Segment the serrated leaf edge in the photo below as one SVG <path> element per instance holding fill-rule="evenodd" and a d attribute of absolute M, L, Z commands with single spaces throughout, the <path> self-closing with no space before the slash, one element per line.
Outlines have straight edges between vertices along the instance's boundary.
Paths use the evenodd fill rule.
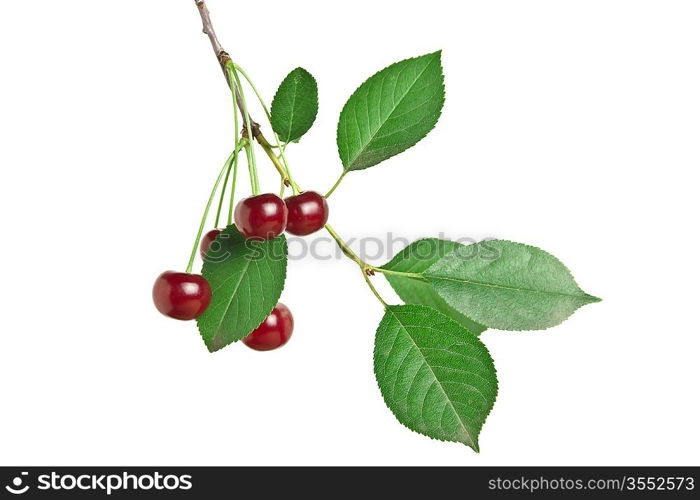
<path fill-rule="evenodd" d="M 445 99 L 445 94 L 444 73 L 441 59 L 442 49 L 437 51 L 417 56 L 404 59 L 393 63 L 379 70 L 367 78 L 358 86 L 345 103 L 341 111 L 338 124 L 336 131 L 336 141 L 338 153 L 345 173 L 352 171 L 362 170 L 369 168 L 400 154 L 415 146 L 431 132 L 441 117 Z M 441 86 L 442 92 L 442 104 L 437 114 L 435 124 L 432 128 L 418 138 L 415 143 L 404 150 L 394 154 L 375 164 L 359 169 L 352 169 L 347 166 L 353 162 L 349 161 L 347 164 L 340 150 L 340 123 L 348 105 L 355 96 L 368 81 L 379 73 L 399 64 L 418 59 L 432 55 L 437 55 L 440 68 L 440 73 L 443 78 Z M 360 155 L 355 155 L 354 161 Z"/>
<path fill-rule="evenodd" d="M 489 350 L 480 338 L 467 330 L 457 322 L 443 313 L 429 306 L 414 304 L 409 305 L 413 307 L 429 309 L 441 315 L 450 322 L 454 323 L 466 331 L 484 345 L 487 355 L 494 369 L 495 382 L 494 402 L 484 416 L 484 421 L 479 429 L 476 439 L 472 438 L 470 433 L 467 433 L 473 441 L 473 445 L 462 441 L 454 441 L 431 436 L 411 428 L 403 422 L 402 418 L 387 404 L 381 387 L 377 378 L 375 369 L 375 382 L 381 394 L 386 406 L 400 424 L 412 432 L 429 438 L 436 441 L 456 443 L 463 444 L 469 447 L 477 453 L 480 453 L 479 438 L 484 425 L 492 411 L 498 398 L 499 391 L 498 372 L 494 361 Z M 402 305 L 388 305 L 385 309 L 386 312 L 393 307 L 402 307 Z M 377 355 L 375 350 L 373 357 L 373 365 L 376 364 Z M 376 329 L 379 330 L 382 320 Z M 376 340 L 375 342 L 375 348 L 376 350 Z M 460 418 L 460 424 L 462 423 Z"/>
<path fill-rule="evenodd" d="M 271 122 L 272 128 L 284 142 L 296 142 L 308 132 L 315 122 L 318 114 L 319 101 L 318 100 L 318 85 L 314 76 L 307 70 L 300 66 L 290 71 L 285 77 L 276 92 L 273 98 L 270 109 L 271 117 L 274 116 L 274 105 L 279 93 L 283 82 L 296 71 L 301 70 L 311 78 L 316 88 L 316 97 L 314 101 L 316 112 L 312 121 L 307 130 L 298 137 L 291 139 L 291 124 L 294 120 L 290 120 L 290 130 L 288 130 L 286 135 L 287 139 L 284 139 L 282 133 L 274 129 Z M 296 101 L 296 92 L 294 95 L 294 100 L 292 104 L 292 109 L 294 108 L 294 104 Z M 298 85 L 296 78 L 294 82 L 295 90 Z"/>
<path fill-rule="evenodd" d="M 528 331 L 545 331 L 560 325 L 567 320 L 577 311 L 583 306 L 594 303 L 601 302 L 603 299 L 589 294 L 583 291 L 568 267 L 556 256 L 541 248 L 531 245 L 504 239 L 499 239 L 495 240 L 484 240 L 490 242 L 498 241 L 520 245 L 526 247 L 540 251 L 548 255 L 557 261 L 563 268 L 582 293 L 582 295 L 563 294 L 551 292 L 551 294 L 581 298 L 585 298 L 586 301 L 572 310 L 571 314 L 558 323 L 541 328 L 534 329 L 520 328 L 503 328 L 484 325 L 489 329 L 503 331 L 515 331 L 519 332 Z M 529 291 L 541 293 L 543 291 L 517 288 L 512 288 L 501 286 L 493 286 L 496 288 L 501 288 L 514 290 Z M 466 248 L 475 245 L 479 245 L 485 241 L 481 241 L 467 245 L 459 244 Z M 487 284 L 472 282 L 474 284 L 488 286 Z M 455 250 L 445 255 L 445 257 L 459 250 Z M 480 324 L 484 324 L 476 320 L 472 320 Z M 463 280 L 454 280 L 458 282 Z M 429 267 L 426 272 L 430 269 Z"/>
<path fill-rule="evenodd" d="M 219 351 L 228 346 L 241 340 L 254 331 L 259 325 L 255 327 L 243 337 L 235 339 L 231 342 L 223 345 L 214 349 L 211 348 L 205 339 L 199 322 L 197 322 L 197 327 L 203 342 L 209 353 L 213 353 Z M 287 271 L 287 266 L 285 266 L 281 279 L 281 289 L 280 296 L 284 289 L 286 283 Z M 281 234 L 285 253 L 286 254 L 288 250 L 287 245 L 288 245 L 286 237 Z M 266 317 L 273 311 L 276 304 L 267 312 Z M 212 342 L 218 333 L 219 329 L 217 327 L 217 330 L 212 338 Z M 222 233 L 220 233 L 214 241 L 218 239 Z M 203 263 L 202 275 L 204 271 L 204 265 Z M 260 324 L 266 320 L 263 319 Z M 247 263 L 246 270 L 248 265 Z"/>

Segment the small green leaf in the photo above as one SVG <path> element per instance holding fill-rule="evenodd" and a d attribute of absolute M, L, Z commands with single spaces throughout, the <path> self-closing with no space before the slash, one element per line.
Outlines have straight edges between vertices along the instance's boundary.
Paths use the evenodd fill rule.
<path fill-rule="evenodd" d="M 376 378 L 386 404 L 402 424 L 412 430 L 436 439 L 463 443 L 477 451 L 479 433 L 495 401 L 497 393 L 497 379 L 493 360 L 482 342 L 456 322 L 430 307 L 417 305 L 388 306 L 376 333 L 374 366 Z"/>
<path fill-rule="evenodd" d="M 421 273 L 440 296 L 453 308 L 487 327 L 506 330 L 533 330 L 549 328 L 561 323 L 581 306 L 601 300 L 582 291 L 576 283 L 569 270 L 554 256 L 538 248 L 508 241 L 499 240 L 483 242 L 467 246 L 460 246 L 440 259 Z"/>
<path fill-rule="evenodd" d="M 281 294 L 286 276 L 287 248 L 284 236 L 265 241 L 246 240 L 232 224 L 222 232 L 212 244 L 203 267 L 202 274 L 210 283 L 212 290 L 212 299 L 209 307 L 197 321 L 200 332 L 205 343 L 210 352 L 218 350 L 233 342 L 242 339 L 255 329 L 269 314 L 276 304 Z"/>
<path fill-rule="evenodd" d="M 368 168 L 404 151 L 417 143 L 433 129 L 440 115 L 444 101 L 444 80 L 439 52 L 397 62 L 378 72 L 363 83 L 351 96 L 341 112 L 337 132 L 337 143 L 344 170 L 349 171 Z"/>
<path fill-rule="evenodd" d="M 434 308 L 458 322 L 470 332 L 477 335 L 484 331 L 486 327 L 474 321 L 450 306 L 441 298 L 430 284 L 424 281 L 418 280 L 395 274 L 383 274 L 389 283 L 403 301 L 408 304 L 416 304 L 429 306 Z M 382 267 L 382 269 L 407 273 L 422 273 L 446 254 L 461 246 L 455 242 L 433 238 L 428 238 L 415 241 L 400 252 L 389 262 Z"/>
<path fill-rule="evenodd" d="M 274 97 L 271 108 L 271 123 L 274 130 L 283 142 L 295 142 L 309 130 L 314 122 L 318 111 L 318 93 L 317 84 L 311 73 L 300 67 L 290 72 L 281 83 Z"/>

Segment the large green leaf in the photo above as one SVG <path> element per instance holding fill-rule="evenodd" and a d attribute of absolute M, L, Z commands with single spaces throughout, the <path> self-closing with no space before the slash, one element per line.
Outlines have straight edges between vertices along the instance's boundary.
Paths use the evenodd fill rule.
<path fill-rule="evenodd" d="M 402 61 L 389 66 L 369 78 L 352 94 L 341 112 L 337 132 L 337 144 L 344 169 L 348 171 L 368 168 L 404 151 L 418 142 L 434 127 L 440 115 L 444 100 L 444 82 L 439 51 L 430 54 Z"/>
<path fill-rule="evenodd" d="M 430 307 L 417 305 L 399 306 L 388 306 L 376 333 L 374 367 L 378 383 L 385 402 L 400 422 L 410 429 L 436 439 L 463 443 L 478 451 L 478 435 L 495 401 L 497 393 L 497 378 L 492 358 L 481 341 L 456 322 Z"/>
<path fill-rule="evenodd" d="M 436 292 L 453 308 L 487 327 L 506 330 L 532 330 L 549 328 L 562 322 L 581 306 L 601 300 L 582 291 L 567 268 L 554 256 L 538 248 L 508 241 L 498 240 L 459 247 L 447 254 L 421 273 L 433 287 Z"/>
<path fill-rule="evenodd" d="M 403 301 L 408 304 L 416 304 L 430 306 L 445 314 L 458 322 L 470 332 L 477 335 L 484 331 L 486 327 L 472 320 L 446 303 L 429 283 L 397 274 L 384 274 L 389 283 Z M 459 247 L 460 243 L 434 238 L 427 238 L 413 242 L 396 255 L 393 259 L 381 268 L 390 271 L 409 273 L 422 273 L 446 254 Z"/>
<path fill-rule="evenodd" d="M 315 120 L 318 110 L 318 93 L 317 84 L 311 73 L 300 67 L 290 72 L 281 83 L 274 97 L 271 107 L 271 123 L 274 130 L 284 142 L 296 141 L 309 130 Z"/>
<path fill-rule="evenodd" d="M 197 320 L 199 329 L 207 348 L 212 352 L 243 338 L 255 329 L 269 314 L 276 304 L 281 294 L 286 276 L 287 248 L 284 236 L 265 241 L 246 240 L 232 224 L 222 232 L 213 243 L 204 263 L 202 274 L 210 283 L 212 290 L 212 299 L 209 308 Z"/>

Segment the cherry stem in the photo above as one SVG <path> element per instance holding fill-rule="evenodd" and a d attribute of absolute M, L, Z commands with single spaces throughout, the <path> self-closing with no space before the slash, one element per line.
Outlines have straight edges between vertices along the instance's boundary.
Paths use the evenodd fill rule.
<path fill-rule="evenodd" d="M 233 171 L 232 188 L 230 194 L 228 215 L 227 222 L 227 226 L 230 226 L 232 222 L 234 207 L 234 201 L 238 167 L 238 160 L 240 152 L 240 148 L 243 144 L 243 139 L 240 135 L 239 123 L 238 118 L 237 108 L 239 108 L 238 103 L 238 96 L 235 92 L 238 88 L 234 85 L 234 93 L 236 98 L 233 99 L 234 136 L 234 140 L 236 152 L 235 152 L 233 165 Z"/>
<path fill-rule="evenodd" d="M 348 171 L 344 170 L 343 171 L 343 172 L 328 192 L 326 193 L 325 197 L 327 200 L 340 184 L 344 178 Z"/>
<path fill-rule="evenodd" d="M 243 113 L 245 125 L 245 133 L 247 138 L 252 139 L 255 134 L 251 121 L 246 101 L 236 67 L 231 60 L 226 62 L 225 68 L 229 76 L 229 80 L 234 82 L 233 86 L 235 90 L 234 94 L 241 97 Z M 249 171 L 253 195 L 260 194 L 260 189 L 256 164 L 255 152 L 250 140 L 246 143 L 246 155 Z"/>
<path fill-rule="evenodd" d="M 231 223 L 231 213 L 236 185 L 237 173 L 237 163 L 238 155 L 242 146 L 242 141 L 239 140 L 234 151 L 234 160 L 232 164 L 229 164 L 223 183 L 215 220 L 214 228 L 218 228 L 219 226 L 220 217 L 230 174 L 233 170 L 233 176 L 231 184 L 231 191 L 229 209 L 229 226 Z"/>
<path fill-rule="evenodd" d="M 190 257 L 186 270 L 186 273 L 191 273 L 201 238 L 206 222 L 211 206 L 219 185 L 234 158 L 236 154 L 235 148 L 234 150 L 228 158 L 220 172 L 215 183 L 210 195 L 203 215 L 200 224 Z"/>
<path fill-rule="evenodd" d="M 218 228 L 220 219 L 221 209 L 222 211 L 223 201 L 226 193 L 226 189 L 228 184 L 228 180 L 231 173 L 232 168 L 232 164 L 229 164 L 225 175 L 218 205 L 215 219 L 214 228 Z M 235 182 L 234 184 L 234 190 L 235 188 Z"/>
<path fill-rule="evenodd" d="M 230 194 L 228 215 L 227 220 L 227 226 L 231 225 L 233 221 L 234 203 L 235 191 L 237 175 L 238 167 L 238 161 L 240 150 L 239 148 L 234 158 L 233 167 L 233 171 L 232 186 Z"/>
<path fill-rule="evenodd" d="M 246 158 L 249 168 L 249 172 L 251 183 L 251 189 L 254 196 L 259 194 L 260 192 L 259 182 L 258 182 L 256 169 L 255 169 L 250 147 L 245 147 Z"/>
<path fill-rule="evenodd" d="M 281 144 L 278 134 L 272 129 L 273 136 L 275 138 L 276 146 L 271 145 L 259 132 L 259 127 L 256 139 L 268 156 L 282 177 L 285 185 L 289 184 L 292 188 L 294 194 L 298 194 L 300 190 L 291 175 L 291 172 L 284 153 L 284 149 Z M 271 128 L 272 128 L 271 114 L 268 107 L 254 83 L 245 70 L 238 65 L 234 63 L 236 70 L 241 74 L 251 87 L 257 98 L 266 116 Z M 274 154 L 273 148 L 280 149 L 280 156 Z M 281 157 L 282 163 L 279 162 Z"/>

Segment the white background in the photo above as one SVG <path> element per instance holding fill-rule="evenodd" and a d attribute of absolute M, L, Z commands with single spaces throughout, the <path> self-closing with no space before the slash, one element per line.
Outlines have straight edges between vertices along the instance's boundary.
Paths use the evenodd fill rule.
<path fill-rule="evenodd" d="M 334 139 L 338 114 L 348 96 L 369 75 L 396 60 L 444 48 L 447 100 L 439 126 L 415 148 L 370 170 L 350 174 L 331 200 L 331 223 L 347 238 L 385 235 L 507 238 L 540 246 L 565 261 L 584 290 L 605 300 L 577 311 L 566 323 L 545 332 L 515 333 L 489 331 L 482 336 L 499 369 L 500 394 L 481 436 L 481 455 L 461 445 L 430 440 L 403 428 L 384 405 L 372 372 L 373 333 L 383 313 L 350 261 L 291 261 L 283 300 L 293 311 L 297 325 L 291 342 L 277 352 L 257 353 L 238 343 L 212 355 L 204 348 L 194 323 L 172 321 L 156 313 L 150 298 L 153 279 L 164 269 L 183 269 L 210 186 L 231 148 L 232 124 L 229 95 L 192 1 L 29 1 L 4 3 L 0 21 L 0 146 L 2 237 L 0 376 L 2 395 L 0 458 L 1 464 L 465 464 L 699 464 L 699 378 L 697 172 L 700 165 L 700 6 L 694 1 L 455 1 L 254 2 L 209 0 L 222 43 L 253 77 L 269 100 L 284 74 L 300 64 L 316 75 L 320 89 L 320 113 L 311 132 L 287 152 L 299 183 L 324 192 L 341 172 Z M 264 187 L 275 190 L 278 180 L 259 152 Z M 380 276 L 375 278 L 385 296 L 396 300 Z"/>

